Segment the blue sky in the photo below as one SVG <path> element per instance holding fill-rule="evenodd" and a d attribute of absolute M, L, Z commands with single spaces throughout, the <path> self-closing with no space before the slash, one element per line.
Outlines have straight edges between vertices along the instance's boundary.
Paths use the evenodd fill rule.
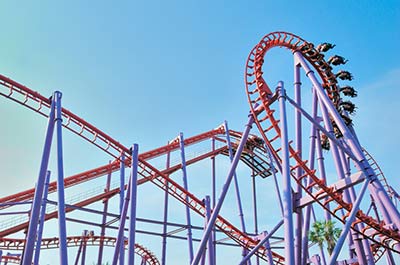
<path fill-rule="evenodd" d="M 128 146 L 138 142 L 142 152 L 162 145 L 182 132 L 189 136 L 211 129 L 228 119 L 231 129 L 241 130 L 247 118 L 248 108 L 243 79 L 245 61 L 252 47 L 267 33 L 279 30 L 291 32 L 315 43 L 328 41 L 336 44 L 335 53 L 350 59 L 346 67 L 356 77 L 352 84 L 359 91 L 359 97 L 354 100 L 358 108 L 354 123 L 362 145 L 377 159 L 391 184 L 399 190 L 397 153 L 400 147 L 398 137 L 399 123 L 398 108 L 400 68 L 398 50 L 400 39 L 400 6 L 398 1 L 161 1 L 119 1 L 53 1 L 29 2 L 3 1 L 0 5 L 2 12 L 0 19 L 1 30 L 0 73 L 9 77 L 49 97 L 54 90 L 62 90 L 64 106 Z M 39 165 L 46 120 L 4 99 L 0 99 L 0 111 L 3 123 L 0 138 L 2 168 L 0 179 L 8 179 L 8 185 L 0 186 L 0 197 L 33 186 Z M 66 148 L 66 176 L 108 162 L 108 157 L 74 136 L 68 134 L 65 141 L 70 141 Z M 291 68 L 274 56 L 266 65 L 268 74 L 277 79 L 291 75 Z M 82 149 L 78 157 L 74 152 Z"/>

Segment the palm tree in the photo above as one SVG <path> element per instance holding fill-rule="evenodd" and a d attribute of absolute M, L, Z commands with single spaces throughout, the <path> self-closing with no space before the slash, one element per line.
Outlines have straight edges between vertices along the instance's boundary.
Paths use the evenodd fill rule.
<path fill-rule="evenodd" d="M 317 244 L 322 248 L 325 242 L 327 245 L 327 250 L 330 255 L 331 255 L 333 251 L 337 241 L 341 233 L 341 229 L 335 227 L 335 222 L 331 220 L 327 220 L 329 221 L 317 221 L 312 225 L 312 229 L 309 232 L 309 240 L 312 242 Z"/>

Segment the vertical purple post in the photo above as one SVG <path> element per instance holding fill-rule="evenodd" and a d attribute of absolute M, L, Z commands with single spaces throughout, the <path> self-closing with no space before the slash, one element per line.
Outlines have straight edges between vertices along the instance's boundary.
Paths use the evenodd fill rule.
<path fill-rule="evenodd" d="M 243 211 L 238 182 L 236 173 L 234 173 L 233 178 L 234 185 L 237 204 L 241 226 L 242 231 L 246 234 L 246 229 Z M 226 138 L 228 147 L 229 157 L 232 164 L 233 156 L 233 152 L 231 143 L 230 138 L 228 124 L 225 120 L 224 125 L 226 133 Z M 243 248 L 242 252 L 242 256 L 245 257 L 247 254 L 247 249 Z"/>
<path fill-rule="evenodd" d="M 51 172 L 47 170 L 47 173 L 45 183 L 45 187 L 42 200 L 40 216 L 39 221 L 39 225 L 37 234 L 37 238 L 35 251 L 34 258 L 34 265 L 38 265 L 39 263 L 41 244 L 42 237 L 43 231 L 45 218 L 46 210 L 46 206 L 48 194 L 48 187 L 49 185 Z"/>
<path fill-rule="evenodd" d="M 124 202 L 124 198 L 125 180 L 125 157 L 123 153 L 122 152 L 120 159 L 120 198 L 119 209 L 121 214 Z"/>
<path fill-rule="evenodd" d="M 208 241 L 207 247 L 208 251 L 208 264 L 211 265 L 215 264 L 214 261 L 214 256 L 213 239 L 211 236 Z M 204 201 L 205 205 L 206 213 L 206 226 L 210 218 L 211 214 L 210 197 L 208 196 L 206 196 Z"/>
<path fill-rule="evenodd" d="M 120 202 L 119 207 L 120 211 L 120 215 L 122 215 L 122 212 L 124 204 L 125 192 L 124 194 L 125 188 L 125 157 L 123 153 L 121 154 L 120 163 Z M 125 255 L 125 246 L 124 242 L 120 245 L 119 260 L 120 265 L 123 265 L 124 263 Z M 122 230 L 123 235 L 121 236 L 124 237 L 124 230 Z M 121 225 L 121 221 L 120 219 L 120 223 Z M 124 223 L 125 225 L 125 220 Z"/>
<path fill-rule="evenodd" d="M 257 197 L 256 180 L 256 176 L 253 168 L 252 170 L 252 176 L 251 174 L 252 181 L 253 207 L 254 228 L 254 232 L 257 236 L 258 232 L 258 224 L 257 205 Z M 256 264 L 259 265 L 260 260 L 258 256 L 256 258 Z M 253 157 L 252 161 L 254 159 Z"/>
<path fill-rule="evenodd" d="M 362 263 L 370 265 L 374 265 L 375 264 L 373 255 L 372 254 L 370 245 L 367 239 L 363 239 L 357 232 L 353 231 L 351 232 L 352 236 L 354 239 L 356 245 L 360 245 L 357 247 L 362 251 L 362 255 L 360 256 L 359 257 L 359 261 L 360 265 Z M 350 177 L 351 173 L 350 164 L 349 158 L 344 154 L 343 150 L 340 150 L 339 155 L 340 153 L 341 162 L 342 162 L 345 173 L 346 178 Z M 355 187 L 350 187 L 349 190 L 350 197 L 353 203 L 353 200 L 354 202 L 356 198 L 356 194 L 354 188 Z M 355 225 L 360 232 L 364 227 L 365 226 L 361 223 Z"/>
<path fill-rule="evenodd" d="M 86 254 L 87 242 L 88 230 L 84 230 L 82 238 L 82 254 L 81 265 L 85 265 L 86 264 L 85 260 L 86 262 Z"/>
<path fill-rule="evenodd" d="M 166 179 L 165 180 L 165 185 L 166 187 L 164 197 L 164 208 L 163 227 L 163 232 L 162 251 L 162 256 L 161 265 L 165 265 L 166 263 L 166 254 L 167 238 L 167 234 L 168 210 L 168 188 L 167 188 L 169 183 L 168 183 Z M 168 152 L 167 155 L 166 168 L 169 169 L 170 165 L 170 152 Z"/>
<path fill-rule="evenodd" d="M 338 148 L 336 144 L 331 140 L 329 140 L 330 142 L 331 149 L 334 160 L 335 165 L 337 174 L 339 179 L 344 179 L 345 177 L 343 165 L 341 161 L 340 153 Z M 352 235 L 351 232 L 348 236 L 349 238 L 349 242 L 353 244 L 356 250 L 357 256 L 360 262 L 366 264 L 366 261 L 362 245 L 358 239 L 357 233 Z M 333 134 L 333 127 L 331 123 L 329 114 L 326 106 L 322 102 L 321 106 L 321 110 L 325 126 L 328 131 Z M 344 198 L 347 203 L 353 203 L 350 192 L 351 188 L 343 191 Z"/>
<path fill-rule="evenodd" d="M 214 208 L 216 204 L 216 165 L 215 156 L 214 154 L 211 158 L 212 170 L 212 208 Z M 214 227 L 212 231 L 212 236 L 211 234 L 213 245 L 213 256 L 214 254 L 213 260 L 214 258 L 213 263 L 216 264 L 216 228 Z M 212 150 L 214 153 L 215 149 L 215 137 L 213 137 L 212 140 L 211 145 L 212 143 Z"/>
<path fill-rule="evenodd" d="M 185 153 L 184 146 L 183 133 L 180 133 L 179 137 L 181 156 L 182 169 L 183 177 L 183 182 L 184 188 L 187 192 L 188 190 L 188 186 L 187 177 L 186 166 Z M 193 250 L 192 231 L 191 226 L 190 209 L 188 205 L 186 205 L 186 210 L 187 230 L 187 237 L 189 249 L 189 254 L 190 262 L 192 262 L 193 258 Z M 187 197 L 186 199 L 186 203 L 189 204 L 189 201 Z"/>
<path fill-rule="evenodd" d="M 137 173 L 138 165 L 138 144 L 134 144 L 132 148 L 131 170 L 130 186 L 131 184 L 130 199 L 130 214 L 128 246 L 128 265 L 134 265 L 135 259 L 134 254 L 135 256 L 135 244 L 136 222 L 136 218 L 137 196 L 137 187 L 138 171 Z"/>
<path fill-rule="evenodd" d="M 77 253 L 75 260 L 75 263 L 73 264 L 77 265 L 79 264 L 79 260 L 81 255 L 83 251 L 85 241 L 85 237 L 87 233 L 87 230 L 83 230 L 81 238 L 79 247 Z"/>
<path fill-rule="evenodd" d="M 321 178 L 326 182 L 326 173 L 325 169 L 324 158 L 321 144 L 317 144 L 316 147 L 317 154 L 318 170 L 319 168 Z M 331 220 L 331 215 L 328 210 L 324 210 L 325 216 L 325 220 Z M 321 143 L 321 139 L 320 134 L 317 134 L 316 137 L 316 141 L 317 143 Z M 330 207 L 329 203 L 326 205 L 327 209 L 330 209 Z"/>
<path fill-rule="evenodd" d="M 124 252 L 120 250 L 125 248 L 125 239 L 124 234 L 126 218 L 127 218 L 127 213 L 129 205 L 130 195 L 131 183 L 129 180 L 127 189 L 126 196 L 124 200 L 122 211 L 120 217 L 120 222 L 118 230 L 117 239 L 115 246 L 115 249 L 113 257 L 112 265 L 117 265 L 118 259 L 119 257 L 120 259 L 120 265 L 121 263 L 121 255 L 124 256 Z"/>
<path fill-rule="evenodd" d="M 212 206 L 214 209 L 214 207 L 216 203 L 216 175 L 215 160 L 215 156 L 214 154 L 211 158 L 212 166 L 212 201 Z M 213 136 L 212 140 L 211 145 L 212 143 L 212 150 L 214 153 L 215 149 L 215 139 Z"/>
<path fill-rule="evenodd" d="M 400 214 L 397 210 L 381 183 L 377 180 L 376 175 L 367 160 L 360 145 L 351 132 L 347 127 L 325 92 L 321 85 L 299 51 L 294 53 L 298 61 L 302 66 L 306 72 L 306 74 L 310 79 L 318 93 L 319 98 L 328 109 L 330 114 L 336 123 L 343 135 L 343 138 L 359 162 L 360 163 L 355 163 L 359 170 L 363 171 L 368 179 L 371 180 L 369 188 L 373 196 L 377 196 L 374 200 L 381 200 L 382 204 L 388 211 L 394 224 L 400 229 Z M 392 220 L 385 220 L 389 223 Z"/>
<path fill-rule="evenodd" d="M 301 265 L 302 243 L 302 221 L 303 217 L 301 208 L 297 208 L 295 212 L 296 213 L 295 232 L 296 236 L 295 237 L 295 258 L 296 256 L 295 264 Z M 295 138 L 296 150 L 300 159 L 302 159 L 302 137 L 301 114 L 300 110 L 296 109 L 295 112 Z M 294 88 L 295 102 L 301 107 L 301 88 L 300 69 L 301 65 L 295 62 L 294 73 Z M 302 193 L 302 189 L 299 183 L 296 187 L 296 196 L 301 197 Z M 301 167 L 297 167 L 295 173 L 296 177 L 300 178 L 303 173 Z"/>
<path fill-rule="evenodd" d="M 206 228 L 204 232 L 195 257 L 191 264 L 192 265 L 196 265 L 198 264 L 203 253 L 208 240 L 223 203 L 231 182 L 237 166 L 240 159 L 241 154 L 244 148 L 244 146 L 247 140 L 251 129 L 254 122 L 254 117 L 250 114 L 249 119 L 244 132 L 243 133 L 239 145 L 237 149 L 229 171 L 222 189 L 221 194 L 216 205 L 215 206 L 209 221 Z"/>
<path fill-rule="evenodd" d="M 78 265 L 79 263 L 80 256 L 82 251 L 83 246 L 83 242 L 82 238 L 77 252 L 77 254 L 75 260 L 75 261 L 74 265 Z"/>
<path fill-rule="evenodd" d="M 21 264 L 24 265 L 31 265 L 33 256 L 34 244 L 36 239 L 39 217 L 44 186 L 48 165 L 51 147 L 52 140 L 54 129 L 55 107 L 55 102 L 53 98 L 51 103 L 49 117 L 46 134 L 44 147 L 37 183 L 32 204 L 28 230 L 26 238 L 25 248 L 22 259 Z"/>
<path fill-rule="evenodd" d="M 310 225 L 310 220 L 312 204 L 305 207 L 305 213 L 303 227 L 302 235 L 301 262 L 300 264 L 306 264 L 308 256 L 308 233 Z M 310 135 L 310 139 L 309 158 L 310 164 L 309 169 L 313 170 L 315 166 L 315 158 L 316 134 L 316 129 L 314 124 L 311 124 Z M 313 91 L 312 104 L 312 116 L 315 121 L 317 120 L 317 98 L 316 93 L 317 92 Z M 307 182 L 306 185 L 310 184 L 311 180 L 310 178 L 307 178 Z"/>
<path fill-rule="evenodd" d="M 280 119 L 282 154 L 282 166 L 283 188 L 283 203 L 284 211 L 283 215 L 284 223 L 285 253 L 285 264 L 295 264 L 294 253 L 294 245 L 293 216 L 292 218 L 293 209 L 292 202 L 293 204 L 292 195 L 291 182 L 290 169 L 289 152 L 288 133 L 287 126 L 286 103 L 285 105 L 286 97 L 286 93 L 282 81 L 280 81 L 277 88 L 278 92 L 278 96 L 280 111 Z"/>
<path fill-rule="evenodd" d="M 62 112 L 61 101 L 62 95 L 60 91 L 56 91 L 53 96 L 55 97 L 56 107 L 55 105 L 56 113 L 56 120 L 55 118 L 57 133 L 57 155 L 58 175 L 57 182 L 58 204 L 58 213 L 59 235 L 59 245 L 60 265 L 68 265 L 68 257 L 66 237 L 66 230 L 65 207 L 64 182 L 63 158 L 62 135 Z"/>
<path fill-rule="evenodd" d="M 105 235 L 106 226 L 105 226 L 107 219 L 108 203 L 108 199 L 105 199 L 104 203 L 102 219 L 102 223 L 100 235 L 103 238 Z M 104 247 L 104 243 L 102 239 L 101 239 L 100 243 L 98 256 L 98 260 L 97 264 L 100 265 L 102 264 L 103 251 Z M 104 191 L 107 192 L 110 190 L 111 176 L 111 171 L 110 171 L 107 176 L 106 186 Z M 111 161 L 108 163 L 111 164 Z"/>

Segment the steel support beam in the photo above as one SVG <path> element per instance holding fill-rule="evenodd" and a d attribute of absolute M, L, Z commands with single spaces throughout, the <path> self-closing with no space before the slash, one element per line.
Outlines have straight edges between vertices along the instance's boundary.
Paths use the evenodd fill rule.
<path fill-rule="evenodd" d="M 136 223 L 136 219 L 137 197 L 137 190 L 138 168 L 138 144 L 134 144 L 132 148 L 131 168 L 130 187 L 131 185 L 130 196 L 130 213 L 129 226 L 128 249 L 128 265 L 134 265 L 135 261 L 135 245 Z"/>
<path fill-rule="evenodd" d="M 291 182 L 289 152 L 288 130 L 287 126 L 286 103 L 286 94 L 283 83 L 284 82 L 280 81 L 277 88 L 279 105 L 280 113 L 280 123 L 281 133 L 282 167 L 283 189 L 283 211 L 284 226 L 285 248 L 285 263 L 291 265 L 295 264 L 294 243 L 293 218 L 293 200 Z"/>
<path fill-rule="evenodd" d="M 241 140 L 237 149 L 229 171 L 222 189 L 220 196 L 216 205 L 215 206 L 209 221 L 205 230 L 202 237 L 201 241 L 197 250 L 196 255 L 191 265 L 196 265 L 198 264 L 203 253 L 216 220 L 221 209 L 223 203 L 231 182 L 240 158 L 242 152 L 245 144 L 247 140 L 254 121 L 253 115 L 249 115 L 249 119 L 244 132 L 243 132 Z"/>
<path fill-rule="evenodd" d="M 26 247 L 24 251 L 23 256 L 21 263 L 23 265 L 31 265 L 33 256 L 34 245 L 36 238 L 40 211 L 45 180 L 47 172 L 50 153 L 53 135 L 54 130 L 55 108 L 55 101 L 53 97 L 52 99 L 50 109 L 43 153 L 37 182 L 33 200 L 27 235 L 26 238 Z"/>

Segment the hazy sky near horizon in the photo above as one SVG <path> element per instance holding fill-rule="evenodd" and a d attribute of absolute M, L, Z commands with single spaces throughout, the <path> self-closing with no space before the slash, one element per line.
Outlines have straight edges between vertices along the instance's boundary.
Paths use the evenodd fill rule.
<path fill-rule="evenodd" d="M 13 79 L 46 96 L 57 90 L 63 91 L 63 106 L 91 123 L 127 146 L 139 142 L 141 152 L 161 146 L 182 132 L 188 137 L 219 126 L 224 120 L 228 120 L 231 129 L 242 130 L 249 110 L 243 82 L 245 61 L 252 48 L 265 34 L 275 31 L 289 31 L 313 43 L 329 42 L 337 44 L 333 52 L 350 59 L 345 68 L 354 74 L 353 86 L 358 90 L 359 97 L 354 100 L 358 108 L 354 121 L 356 131 L 362 144 L 377 160 L 392 186 L 400 190 L 397 165 L 400 161 L 397 154 L 400 147 L 399 87 L 400 67 L 398 49 L 400 41 L 400 5 L 398 1 L 209 1 L 37 1 L 1 1 L 0 29 L 1 27 L 0 73 Z M 45 119 L 5 99 L 0 97 L 0 112 L 2 119 L 0 134 L 0 179 L 5 180 L 0 187 L 0 197 L 34 186 L 38 168 L 46 123 Z M 70 134 L 65 141 L 71 141 L 66 148 L 66 176 L 107 163 L 109 157 Z M 279 59 L 273 58 L 267 64 L 270 76 L 291 76 L 291 65 L 282 65 Z"/>

